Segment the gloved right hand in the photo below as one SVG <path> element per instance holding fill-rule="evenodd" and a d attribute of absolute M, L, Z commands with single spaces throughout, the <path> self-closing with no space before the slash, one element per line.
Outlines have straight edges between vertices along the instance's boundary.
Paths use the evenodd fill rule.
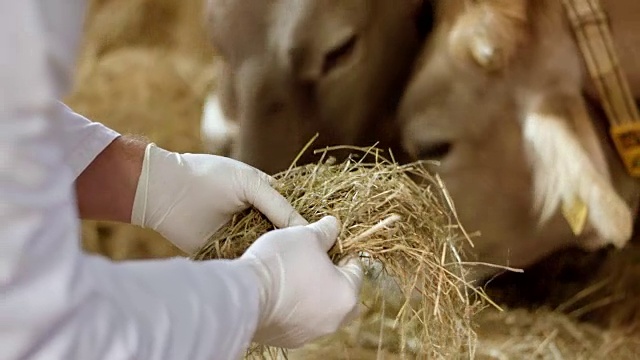
<path fill-rule="evenodd" d="M 239 261 L 245 262 L 256 272 L 262 284 L 260 300 L 261 308 L 261 315 L 253 341 L 261 344 L 286 348 L 297 348 L 322 336 L 331 334 L 355 318 L 358 314 L 359 294 L 363 279 L 363 270 L 358 258 L 351 258 L 336 266 L 331 261 L 327 253 L 335 242 L 340 231 L 340 223 L 335 217 L 327 216 L 319 221 L 305 226 L 296 226 L 272 231 L 260 237 L 241 257 Z"/>

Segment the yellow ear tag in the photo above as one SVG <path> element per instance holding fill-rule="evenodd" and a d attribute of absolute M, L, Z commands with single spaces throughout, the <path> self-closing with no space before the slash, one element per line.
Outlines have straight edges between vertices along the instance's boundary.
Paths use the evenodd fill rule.
<path fill-rule="evenodd" d="M 565 219 L 568 223 L 575 236 L 580 236 L 583 231 L 585 226 L 588 213 L 588 208 L 584 201 L 580 198 L 576 196 L 572 202 L 568 204 L 567 202 L 563 201 L 562 208 L 562 213 Z"/>
<path fill-rule="evenodd" d="M 610 130 L 616 149 L 622 160 L 629 174 L 634 177 L 640 177 L 640 123 L 634 121 L 634 122 L 617 125 L 612 126 Z"/>

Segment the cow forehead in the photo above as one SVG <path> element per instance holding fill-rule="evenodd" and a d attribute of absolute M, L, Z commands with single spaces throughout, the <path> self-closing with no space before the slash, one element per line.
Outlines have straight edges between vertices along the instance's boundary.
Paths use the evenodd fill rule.
<path fill-rule="evenodd" d="M 278 0 L 255 1 L 251 0 L 208 0 L 206 8 L 207 28 L 213 46 L 228 63 L 234 68 L 244 60 L 264 52 L 266 41 L 266 33 L 268 29 L 267 15 Z"/>
<path fill-rule="evenodd" d="M 312 7 L 312 1 L 298 0 L 281 0 L 272 7 L 268 14 L 268 20 L 267 47 L 274 50 L 279 53 L 285 54 L 292 45 L 293 41 L 293 36 L 299 23 L 309 14 Z"/>
<path fill-rule="evenodd" d="M 318 47 L 323 48 L 330 43 L 336 32 L 343 31 L 346 26 L 356 28 L 361 27 L 371 14 L 370 8 L 375 7 L 379 0 L 280 0 L 269 11 L 267 43 L 269 49 L 279 54 L 282 61 L 288 61 L 288 54 L 290 49 L 303 47 L 307 48 Z"/>

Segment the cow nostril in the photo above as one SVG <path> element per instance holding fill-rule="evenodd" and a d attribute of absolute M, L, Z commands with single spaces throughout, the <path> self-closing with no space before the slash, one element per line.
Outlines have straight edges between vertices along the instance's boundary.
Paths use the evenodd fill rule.
<path fill-rule="evenodd" d="M 422 144 L 417 150 L 417 155 L 420 160 L 439 160 L 443 158 L 450 152 L 452 148 L 452 144 L 449 142 L 436 142 L 434 143 Z"/>

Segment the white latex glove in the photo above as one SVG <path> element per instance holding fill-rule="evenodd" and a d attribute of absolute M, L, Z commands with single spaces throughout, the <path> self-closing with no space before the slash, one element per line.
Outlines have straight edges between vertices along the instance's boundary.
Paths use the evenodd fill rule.
<path fill-rule="evenodd" d="M 261 305 L 261 315 L 253 341 L 263 344 L 287 348 L 297 348 L 322 336 L 331 334 L 358 316 L 358 301 L 363 279 L 363 271 L 359 259 L 353 257 L 336 267 L 331 261 L 327 253 L 335 242 L 340 230 L 340 225 L 336 217 L 328 216 L 319 221 L 305 226 L 298 226 L 272 231 L 260 237 L 241 257 L 239 261 L 245 261 L 255 269 L 263 284 L 260 301 Z"/>
<path fill-rule="evenodd" d="M 162 149 L 150 143 L 146 149 L 141 174 L 139 179 L 132 211 L 132 224 L 157 231 L 183 251 L 190 254 L 196 250 L 235 214 L 251 206 L 263 213 L 277 228 L 309 224 L 295 210 L 283 196 L 270 186 L 270 177 L 257 169 L 241 162 L 225 157 L 206 154 L 180 154 Z"/>

